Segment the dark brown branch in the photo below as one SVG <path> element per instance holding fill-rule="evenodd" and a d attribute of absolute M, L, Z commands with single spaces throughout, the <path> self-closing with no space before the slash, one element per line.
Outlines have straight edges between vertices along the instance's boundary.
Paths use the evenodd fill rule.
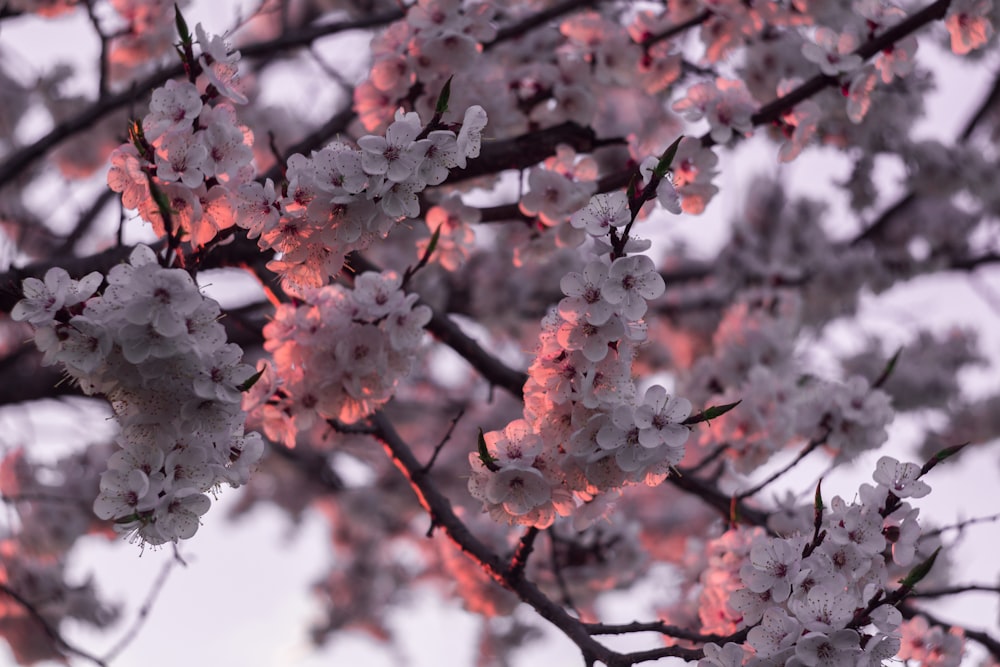
<path fill-rule="evenodd" d="M 516 23 L 500 28 L 492 41 L 483 45 L 484 52 L 502 42 L 522 36 L 528 32 L 568 13 L 598 4 L 602 0 L 564 0 L 548 8 L 528 16 Z"/>
<path fill-rule="evenodd" d="M 785 466 L 770 475 L 759 483 L 747 490 L 737 495 L 736 498 L 740 500 L 744 500 L 756 494 L 791 470 L 809 454 L 820 446 L 825 443 L 830 433 L 830 429 L 827 427 L 821 435 L 810 440 L 804 448 L 798 453 L 794 459 Z"/>
<path fill-rule="evenodd" d="M 288 157 L 296 153 L 305 155 L 309 155 L 312 151 L 320 149 L 335 136 L 345 131 L 347 127 L 355 117 L 355 113 L 350 106 L 332 115 L 327 122 L 313 130 L 286 150 L 282 159 L 257 179 L 262 181 L 269 178 L 276 182 L 280 180 L 282 168 Z"/>
<path fill-rule="evenodd" d="M 19 17 L 24 15 L 23 11 L 11 9 L 8 5 L 9 3 L 5 2 L 0 5 L 0 20 L 14 18 Z"/>
<path fill-rule="evenodd" d="M 159 71 L 123 91 L 101 98 L 75 116 L 59 123 L 45 135 L 36 141 L 13 152 L 0 166 L 0 188 L 21 174 L 36 161 L 40 159 L 62 141 L 92 126 L 107 114 L 143 99 L 168 80 L 184 75 L 184 69 L 179 63 Z M 269 41 L 246 45 L 240 49 L 244 58 L 263 57 L 276 53 L 306 46 L 321 38 L 347 31 L 375 28 L 401 18 L 403 14 L 400 9 L 353 21 L 307 26 Z"/>
<path fill-rule="evenodd" d="M 899 40 L 915 32 L 930 22 L 943 18 L 952 0 L 937 0 L 859 47 L 852 53 L 865 60 L 891 46 Z M 780 119 L 784 113 L 791 110 L 799 103 L 811 97 L 822 90 L 840 83 L 838 78 L 819 73 L 788 93 L 763 106 L 750 117 L 754 127 L 772 123 Z M 701 139 L 702 146 L 710 146 L 716 143 L 707 132 Z"/>
<path fill-rule="evenodd" d="M 509 571 L 509 576 L 513 579 L 517 579 L 522 578 L 529 558 L 534 549 L 534 544 L 540 530 L 534 526 L 530 526 L 521 537 L 516 550 L 511 560 Z"/>
<path fill-rule="evenodd" d="M 988 112 L 996 106 L 1000 101 L 1000 72 L 994 78 L 993 84 L 990 91 L 983 100 L 975 112 L 967 122 L 959 136 L 959 141 L 964 143 L 969 139 L 982 120 L 987 116 Z"/>
<path fill-rule="evenodd" d="M 507 169 L 523 169 L 536 164 L 555 154 L 559 144 L 567 144 L 578 152 L 591 152 L 602 146 L 624 144 L 626 140 L 617 138 L 607 139 L 599 139 L 592 128 L 582 126 L 572 121 L 568 121 L 561 124 L 500 141 L 483 143 L 480 156 L 469 163 L 466 169 L 453 171 L 444 183 L 449 185 L 485 175 L 491 175 Z"/>
<path fill-rule="evenodd" d="M 641 46 L 648 49 L 651 46 L 659 42 L 664 41 L 673 37 L 705 22 L 714 14 L 711 10 L 704 10 L 687 20 L 672 26 L 658 33 L 648 36 L 641 42 Z"/>
<path fill-rule="evenodd" d="M 872 240 L 876 240 L 881 232 L 888 226 L 891 221 L 917 200 L 916 193 L 910 192 L 898 200 L 887 209 L 850 242 L 849 246 L 856 246 L 866 241 Z"/>
<path fill-rule="evenodd" d="M 71 232 L 65 237 L 60 245 L 54 251 L 55 256 L 73 256 L 76 243 L 90 230 L 103 209 L 114 199 L 117 193 L 109 189 L 105 189 L 81 215 Z"/>
<path fill-rule="evenodd" d="M 730 519 L 734 509 L 738 519 L 746 523 L 759 526 L 765 526 L 768 517 L 767 513 L 752 507 L 741 501 L 724 494 L 713 485 L 691 474 L 685 469 L 678 469 L 680 474 L 670 475 L 666 480 L 680 489 L 696 496 L 715 509 L 726 519 Z"/>
<path fill-rule="evenodd" d="M 520 600 L 534 608 L 540 615 L 558 628 L 581 649 L 589 665 L 596 659 L 608 665 L 622 665 L 621 656 L 593 639 L 582 624 L 549 598 L 532 582 L 523 577 L 512 577 L 509 566 L 484 543 L 478 539 L 456 515 L 448 498 L 440 492 L 406 443 L 401 439 L 384 415 L 378 413 L 370 420 L 376 430 L 376 437 L 382 444 L 387 454 L 410 484 L 421 504 L 430 514 L 433 525 L 441 529 L 463 553 L 480 565 L 493 580 L 516 594 Z"/>
<path fill-rule="evenodd" d="M 467 361 L 492 384 L 501 387 L 513 396 L 519 399 L 523 397 L 523 387 L 528 378 L 525 373 L 512 369 L 485 350 L 473 339 L 462 331 L 460 327 L 449 317 L 431 308 L 432 318 L 425 328 L 442 343 L 450 347 Z M 355 253 L 348 260 L 349 264 L 358 271 L 380 271 L 380 268 L 362 256 Z"/>
<path fill-rule="evenodd" d="M 440 342 L 450 347 L 467 361 L 492 384 L 501 387 L 513 396 L 519 399 L 523 397 L 523 387 L 528 378 L 526 374 L 511 368 L 487 352 L 473 339 L 463 332 L 457 324 L 447 316 L 432 310 L 432 318 L 426 327 Z"/>
<path fill-rule="evenodd" d="M 404 12 L 399 8 L 379 14 L 373 14 L 364 18 L 334 23 L 308 25 L 288 32 L 270 41 L 239 46 L 242 58 L 262 57 L 307 46 L 321 38 L 352 30 L 366 30 L 381 27 L 405 17 Z"/>
<path fill-rule="evenodd" d="M 915 599 L 922 598 L 937 598 L 970 592 L 1000 593 L 1000 586 L 992 585 L 986 585 L 971 584 L 967 585 L 959 585 L 934 589 L 914 591 L 909 597 Z"/>
<path fill-rule="evenodd" d="M 643 622 L 636 622 L 625 624 L 589 623 L 584 625 L 592 635 L 618 635 L 645 632 L 654 632 L 674 638 L 705 643 L 711 642 L 721 645 L 728 642 L 742 643 L 746 638 L 750 628 L 744 629 L 730 635 L 702 634 L 677 626 L 667 624 L 663 621 Z"/>
<path fill-rule="evenodd" d="M 0 581 L 0 593 L 5 594 L 10 597 L 22 607 L 40 626 L 55 646 L 62 650 L 85 659 L 101 667 L 107 667 L 107 662 L 67 642 L 58 631 L 35 607 L 32 603 L 4 583 Z"/>
<path fill-rule="evenodd" d="M 435 447 L 430 458 L 424 468 L 424 473 L 429 472 L 435 463 L 440 453 L 445 445 L 451 438 L 455 428 L 465 413 L 464 406 L 450 422 L 449 426 L 445 434 Z"/>
<path fill-rule="evenodd" d="M 100 44 L 100 50 L 98 64 L 99 73 L 98 92 L 98 99 L 104 98 L 108 91 L 109 61 L 109 46 L 110 38 L 101 31 L 100 23 L 93 9 L 93 0 L 85 0 L 84 4 L 88 18 L 98 37 Z"/>

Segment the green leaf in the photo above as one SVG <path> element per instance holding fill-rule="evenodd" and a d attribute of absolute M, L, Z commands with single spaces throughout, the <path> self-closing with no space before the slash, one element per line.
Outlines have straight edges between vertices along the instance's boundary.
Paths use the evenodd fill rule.
<path fill-rule="evenodd" d="M 128 134 L 130 142 L 134 145 L 141 155 L 145 155 L 147 148 L 147 143 L 145 139 L 143 129 L 140 121 L 131 118 L 128 123 Z"/>
<path fill-rule="evenodd" d="M 733 403 L 715 406 L 710 406 L 700 413 L 691 416 L 680 423 L 684 425 L 690 425 L 709 421 L 718 417 L 728 412 L 738 406 L 742 401 L 740 400 Z"/>
<path fill-rule="evenodd" d="M 685 137 L 681 135 L 665 150 L 653 171 L 656 176 L 663 178 L 669 171 L 679 146 L 680 141 Z"/>
<path fill-rule="evenodd" d="M 450 97 L 450 88 L 453 76 L 447 79 L 438 97 L 435 107 L 435 115 L 442 116 L 447 111 Z"/>
<path fill-rule="evenodd" d="M 814 510 L 817 514 L 821 514 L 824 509 L 824 504 L 821 493 L 821 488 L 822 478 L 817 482 L 816 489 L 814 499 Z"/>
<path fill-rule="evenodd" d="M 961 444 L 946 448 L 938 452 L 934 455 L 923 465 L 919 476 L 925 475 L 938 464 L 957 454 L 963 449 L 971 443 L 966 442 Z"/>
<path fill-rule="evenodd" d="M 237 389 L 242 392 L 246 392 L 250 390 L 256 383 L 261 377 L 265 371 L 265 369 L 262 369 L 240 384 L 237 385 Z"/>
<path fill-rule="evenodd" d="M 496 463 L 497 459 L 489 453 L 482 428 L 480 427 L 478 431 L 478 454 L 480 459 L 486 468 L 492 472 L 496 472 L 500 470 L 499 466 Z"/>
<path fill-rule="evenodd" d="M 938 554 L 942 548 L 940 545 L 928 558 L 911 569 L 909 573 L 904 578 L 900 580 L 901 585 L 906 588 L 912 588 L 928 574 L 932 568 Z"/>
<path fill-rule="evenodd" d="M 891 375 L 894 370 L 904 348 L 900 347 L 889 360 L 879 376 L 872 385 L 873 388 L 881 388 Z"/>
<path fill-rule="evenodd" d="M 439 241 L 441 234 L 442 225 L 440 225 L 434 230 L 424 254 L 424 261 L 426 262 L 433 254 Z"/>
<path fill-rule="evenodd" d="M 182 44 L 186 45 L 190 45 L 193 41 L 187 24 L 178 5 L 175 2 L 175 23 L 178 34 Z"/>
<path fill-rule="evenodd" d="M 170 199 L 161 189 L 151 182 L 150 186 L 151 195 L 157 205 L 159 211 L 164 218 L 169 218 L 172 212 Z"/>

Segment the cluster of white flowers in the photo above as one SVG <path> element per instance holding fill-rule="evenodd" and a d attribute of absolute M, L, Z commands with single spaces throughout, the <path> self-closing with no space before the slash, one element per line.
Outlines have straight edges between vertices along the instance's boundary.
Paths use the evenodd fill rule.
<path fill-rule="evenodd" d="M 347 252 L 366 248 L 373 240 L 384 238 L 400 218 L 416 218 L 419 214 L 418 194 L 428 186 L 441 184 L 453 168 L 466 166 L 467 159 L 479 156 L 482 130 L 486 124 L 486 114 L 480 106 L 467 108 L 459 134 L 439 129 L 424 133 L 418 114 L 399 111 L 384 136 L 366 135 L 358 140 L 359 150 L 337 141 L 308 157 L 295 153 L 288 161 L 286 193 L 278 193 L 270 180 L 263 184 L 252 182 L 240 188 L 238 225 L 247 229 L 251 238 L 259 236 L 259 247 L 281 253 L 267 266 L 293 284 L 317 288 L 339 273 Z"/>
<path fill-rule="evenodd" d="M 699 139 L 687 136 L 681 139 L 671 167 L 672 175 L 671 182 L 680 198 L 683 211 L 690 214 L 700 214 L 718 191 L 718 187 L 712 184 L 712 180 L 718 173 L 716 169 L 718 158 L 716 154 L 704 146 Z"/>
<path fill-rule="evenodd" d="M 449 271 L 457 271 L 471 255 L 475 246 L 475 234 L 471 225 L 480 222 L 482 215 L 480 209 L 465 205 L 457 194 L 452 193 L 426 211 L 424 219 L 432 234 L 438 234 L 431 260 Z M 431 244 L 431 238 L 418 241 L 417 250 L 419 256 L 426 256 Z"/>
<path fill-rule="evenodd" d="M 882 456 L 873 475 L 876 485 L 863 484 L 858 491 L 859 502 L 849 503 L 835 496 L 816 530 L 805 512 L 800 525 L 783 537 L 770 536 L 761 529 L 732 528 L 709 545 L 707 566 L 702 573 L 698 612 L 706 632 L 728 634 L 749 626 L 745 644 L 707 645 L 699 667 L 731 667 L 741 665 L 850 665 L 878 667 L 899 652 L 902 615 L 895 606 L 893 581 L 918 570 L 916 552 L 921 531 L 916 519 L 919 511 L 901 499 L 924 497 L 931 488 L 921 480 L 921 466 Z"/>
<path fill-rule="evenodd" d="M 109 399 L 121 429 L 117 441 L 121 449 L 110 458 L 94 508 L 98 517 L 114 520 L 116 531 L 134 534 L 146 543 L 157 544 L 191 537 L 199 528 L 199 517 L 209 509 L 210 499 L 205 493 L 223 483 L 238 486 L 247 482 L 250 470 L 263 453 L 264 444 L 258 433 L 245 434 L 241 389 L 252 379 L 254 368 L 241 363 L 242 351 L 237 344 L 227 344 L 219 304 L 201 294 L 194 280 L 184 270 L 161 268 L 152 249 L 139 245 L 126 262 L 110 269 L 103 295 L 94 295 L 104 279 L 97 271 L 76 282 L 61 268 L 50 268 L 43 281 L 29 277 L 23 284 L 25 298 L 12 310 L 12 318 L 34 325 L 36 346 L 43 352 L 45 364 L 59 363 L 88 395 L 101 394 Z"/>
<path fill-rule="evenodd" d="M 393 112 L 400 102 L 414 94 L 414 87 L 419 83 L 422 93 L 415 101 L 415 109 L 422 114 L 433 113 L 434 98 L 457 69 L 472 68 L 481 60 L 482 43 L 493 39 L 498 31 L 492 20 L 496 10 L 491 2 L 464 3 L 459 0 L 420 0 L 409 5 L 405 18 L 393 24 L 391 29 L 373 39 L 371 46 L 373 60 L 368 79 L 355 88 L 355 107 L 364 126 L 371 132 L 378 131 L 391 121 Z"/>
<path fill-rule="evenodd" d="M 353 423 L 368 415 L 391 398 L 399 380 L 408 374 L 423 339 L 424 327 L 433 315 L 429 307 L 416 304 L 418 295 L 405 293 L 401 288 L 401 278 L 393 272 L 367 272 L 357 276 L 352 290 L 337 284 L 302 291 L 303 304 L 299 305 L 283 304 L 277 310 L 272 321 L 264 329 L 265 349 L 271 353 L 275 364 L 273 376 L 265 380 L 271 385 L 260 392 L 262 401 L 259 415 L 269 438 L 294 446 L 296 432 L 307 430 L 319 419 L 336 419 L 345 423 Z"/>
<path fill-rule="evenodd" d="M 571 215 L 585 207 L 596 188 L 596 172 L 591 161 L 584 162 L 585 167 L 559 157 L 545 161 L 544 166 L 535 166 L 528 170 L 527 179 L 527 191 L 520 199 L 519 210 L 526 215 L 537 217 L 542 224 L 548 227 L 555 227 L 569 219 Z"/>
<path fill-rule="evenodd" d="M 751 117 L 756 110 L 756 105 L 742 79 L 719 79 L 715 81 L 697 83 L 687 90 L 685 97 L 674 103 L 673 110 L 681 114 L 689 121 L 698 121 L 704 118 L 709 122 L 711 138 L 719 144 L 725 144 L 733 137 L 734 133 L 749 134 L 753 128 Z"/>
<path fill-rule="evenodd" d="M 248 99 L 240 92 L 237 71 L 239 52 L 229 53 L 221 37 L 207 35 L 198 24 L 196 32 L 202 52 L 199 62 L 210 87 L 204 95 L 193 82 L 172 80 L 153 91 L 149 112 L 142 121 L 142 135 L 112 152 L 108 183 L 112 190 L 121 193 L 124 206 L 138 211 L 159 236 L 171 234 L 197 245 L 204 245 L 219 232 L 233 225 L 237 189 L 255 176 L 252 160 L 253 136 L 249 129 L 239 123 L 233 102 L 244 105 Z M 163 198 L 171 213 L 169 221 L 165 220 L 161 204 Z M 154 188 L 163 195 L 159 202 Z"/>
<path fill-rule="evenodd" d="M 208 87 L 205 94 L 192 82 L 171 80 L 153 92 L 148 115 L 143 119 L 141 136 L 113 151 L 107 183 L 120 194 L 126 208 L 137 209 L 158 235 L 171 235 L 195 245 L 205 245 L 221 231 L 237 225 L 259 240 L 260 249 L 277 251 L 278 255 L 268 266 L 291 284 L 318 287 L 340 272 L 346 253 L 366 248 L 373 240 L 385 237 L 399 219 L 419 216 L 418 194 L 427 187 L 441 184 L 455 167 L 465 168 L 468 159 L 478 157 L 487 116 L 481 106 L 468 107 L 458 133 L 444 129 L 424 130 L 417 113 L 399 110 L 384 136 L 367 135 L 358 139 L 358 149 L 336 141 L 308 157 L 295 153 L 287 159 L 287 185 L 277 189 L 273 181 L 255 182 L 251 131 L 239 123 L 233 102 L 243 105 L 248 99 L 239 91 L 238 64 L 240 52 L 229 53 L 221 37 L 206 35 L 199 24 L 196 31 L 202 54 L 198 60 Z"/>
<path fill-rule="evenodd" d="M 765 289 L 752 292 L 729 308 L 716 328 L 713 338 L 714 353 L 701 357 L 681 379 L 681 390 L 695 402 L 718 403 L 741 401 L 739 408 L 712 420 L 711 425 L 696 434 L 696 445 L 709 448 L 720 442 L 728 444 L 724 455 L 734 471 L 741 474 L 749 473 L 766 462 L 776 453 L 794 444 L 809 441 L 823 445 L 834 453 L 838 462 L 854 459 L 860 452 L 876 449 L 887 440 L 887 427 L 893 416 L 890 396 L 861 376 L 853 376 L 842 382 L 819 379 L 813 376 L 796 354 L 795 343 L 801 327 L 802 298 L 789 291 Z"/>
<path fill-rule="evenodd" d="M 586 265 L 582 272 L 570 272 L 560 280 L 564 297 L 542 322 L 541 342 L 524 388 L 524 417 L 484 436 L 485 451 L 470 454 L 471 474 L 468 488 L 494 518 L 540 527 L 551 526 L 556 514 L 569 515 L 579 502 L 593 503 L 598 494 L 635 483 L 657 484 L 682 457 L 689 430 L 682 422 L 690 415 L 691 405 L 686 399 L 670 396 L 665 388 L 654 384 L 639 400 L 632 376 L 632 362 L 637 347 L 646 337 L 645 315 L 648 301 L 661 296 L 666 288 L 651 259 L 644 255 L 619 256 L 608 245 L 608 238 L 619 240 L 627 251 L 644 250 L 649 244 L 624 237 L 623 229 L 632 219 L 627 195 L 620 192 L 594 195 L 589 204 L 571 217 L 570 224 L 593 238 L 601 254 Z M 668 178 L 662 180 L 656 196 L 672 212 L 680 212 L 679 200 Z M 642 173 L 648 176 L 653 166 L 645 164 Z"/>

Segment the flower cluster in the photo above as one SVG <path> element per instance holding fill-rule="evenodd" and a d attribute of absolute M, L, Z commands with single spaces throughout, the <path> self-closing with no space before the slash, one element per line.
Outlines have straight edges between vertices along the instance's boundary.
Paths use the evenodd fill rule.
<path fill-rule="evenodd" d="M 491 2 L 463 3 L 458 0 L 420 0 L 409 6 L 405 19 L 394 23 L 391 29 L 372 41 L 372 62 L 369 78 L 354 89 L 355 106 L 366 129 L 373 132 L 380 130 L 391 121 L 394 109 L 406 98 L 417 95 L 416 106 L 418 113 L 431 113 L 434 97 L 457 68 L 472 68 L 478 63 L 482 50 L 482 43 L 491 40 L 496 34 L 496 26 L 491 22 L 496 9 Z M 413 91 L 417 83 L 424 94 Z"/>
<path fill-rule="evenodd" d="M 465 167 L 469 158 L 478 157 L 487 115 L 480 106 L 468 107 L 457 135 L 444 125 L 423 129 L 418 114 L 399 111 L 383 136 L 361 136 L 355 148 L 337 141 L 308 156 L 294 154 L 287 159 L 286 180 L 278 189 L 271 180 L 254 181 L 253 134 L 239 123 L 233 103 L 246 104 L 238 79 L 239 52 L 230 53 L 221 38 L 207 35 L 199 25 L 195 28 L 202 51 L 198 63 L 206 81 L 205 94 L 191 81 L 170 81 L 153 92 L 149 112 L 134 132 L 133 142 L 119 147 L 112 154 L 108 182 L 111 189 L 122 194 L 122 203 L 153 225 L 154 232 L 202 246 L 236 223 L 258 241 L 259 247 L 279 254 L 268 266 L 292 284 L 318 287 L 340 272 L 346 253 L 367 247 L 373 240 L 385 237 L 398 220 L 419 215 L 418 194 L 429 186 L 442 184 L 453 168 Z"/>
<path fill-rule="evenodd" d="M 429 186 L 442 184 L 451 169 L 466 166 L 468 158 L 478 157 L 487 116 L 480 106 L 467 108 L 459 133 L 444 129 L 424 130 L 416 113 L 399 111 L 384 137 L 369 135 L 359 138 L 357 150 L 337 141 L 308 157 L 296 153 L 288 159 L 286 191 L 277 192 L 272 181 L 247 183 L 239 191 L 237 225 L 247 229 L 251 238 L 259 236 L 259 247 L 277 251 L 280 255 L 267 266 L 284 277 L 288 283 L 318 288 L 340 272 L 346 253 L 366 248 L 373 240 L 384 238 L 400 219 L 419 216 L 418 194 Z"/>
<path fill-rule="evenodd" d="M 46 364 L 59 363 L 88 395 L 102 394 L 110 401 L 121 430 L 116 442 L 122 448 L 110 457 L 93 510 L 100 518 L 114 520 L 116 531 L 133 534 L 146 543 L 157 544 L 192 537 L 211 502 L 205 493 L 223 483 L 238 486 L 247 482 L 251 468 L 263 453 L 263 442 L 258 433 L 244 434 L 245 415 L 241 409 L 242 390 L 253 377 L 254 368 L 241 363 L 242 351 L 237 344 L 227 344 L 217 302 L 202 295 L 193 279 L 184 270 L 161 268 L 152 249 L 139 245 L 127 262 L 112 268 L 106 276 L 107 286 L 102 295 L 94 295 L 104 279 L 97 271 L 76 282 L 61 268 L 49 269 L 43 281 L 28 277 L 23 286 L 25 297 L 12 311 L 12 318 L 33 324 L 36 342 Z"/>
<path fill-rule="evenodd" d="M 919 511 L 901 499 L 924 497 L 931 488 L 921 480 L 921 466 L 882 456 L 873 475 L 876 485 L 863 484 L 858 491 L 859 501 L 849 503 L 836 496 L 815 528 L 804 512 L 805 521 L 779 538 L 759 529 L 734 528 L 717 538 L 709 547 L 698 603 L 704 631 L 726 634 L 750 627 L 744 644 L 707 645 L 699 667 L 782 664 L 879 666 L 899 652 L 902 617 L 895 604 L 920 577 L 916 557 L 921 530 L 916 520 Z M 910 574 L 896 587 L 893 582 L 909 570 Z"/>
<path fill-rule="evenodd" d="M 543 320 L 540 346 L 524 389 L 525 417 L 484 435 L 482 452 L 470 454 L 470 491 L 494 518 L 540 527 L 550 526 L 557 515 L 569 515 L 579 503 L 594 503 L 598 494 L 635 483 L 657 484 L 682 457 L 689 430 L 682 423 L 692 411 L 690 401 L 670 395 L 664 387 L 654 384 L 639 399 L 632 377 L 632 362 L 638 346 L 645 339 L 647 303 L 663 294 L 666 285 L 646 255 L 622 255 L 608 247 L 608 239 L 617 240 L 627 252 L 646 248 L 645 243 L 627 237 L 624 229 L 633 220 L 628 197 L 621 192 L 594 195 L 587 206 L 571 216 L 570 225 L 587 233 L 604 252 L 578 272 L 567 273 L 560 282 L 564 298 Z M 668 179 L 663 179 L 656 193 L 662 204 L 674 212 L 680 211 L 677 195 Z"/>
<path fill-rule="evenodd" d="M 221 37 L 207 35 L 198 24 L 196 31 L 202 51 L 200 63 L 209 87 L 207 92 L 201 93 L 194 82 L 172 80 L 153 91 L 150 107 L 139 128 L 134 128 L 132 143 L 124 144 L 112 153 L 108 181 L 111 189 L 122 194 L 123 206 L 138 210 L 141 218 L 151 224 L 158 236 L 171 235 L 200 246 L 207 243 L 219 232 L 232 226 L 234 221 L 234 198 L 237 188 L 253 179 L 252 150 L 253 136 L 247 127 L 240 124 L 232 102 L 243 105 L 247 100 L 239 90 L 237 71 L 239 52 L 229 53 Z"/>
<path fill-rule="evenodd" d="M 310 428 L 317 420 L 336 419 L 345 423 L 353 423 L 366 416 L 390 399 L 400 379 L 408 374 L 423 337 L 423 328 L 432 317 L 428 306 L 416 305 L 418 295 L 405 293 L 401 288 L 401 278 L 395 273 L 366 272 L 357 276 L 352 290 L 336 284 L 302 291 L 303 305 L 280 305 L 273 319 L 264 329 L 265 349 L 272 354 L 275 366 L 272 387 L 263 391 L 260 413 L 267 436 L 294 446 L 296 433 Z"/>
<path fill-rule="evenodd" d="M 673 110 L 682 114 L 688 121 L 708 120 L 711 138 L 719 144 L 725 144 L 736 134 L 749 134 L 752 130 L 751 117 L 755 110 L 755 104 L 742 80 L 720 79 L 716 81 L 698 83 L 688 89 L 685 96 L 673 105 Z"/>
<path fill-rule="evenodd" d="M 706 447 L 719 442 L 727 442 L 725 455 L 737 473 L 746 474 L 765 463 L 771 456 L 794 443 L 806 441 L 824 445 L 834 453 L 838 462 L 850 460 L 862 452 L 877 448 L 887 440 L 887 427 L 893 416 L 889 395 L 859 375 L 849 377 L 846 382 L 829 381 L 812 377 L 795 352 L 794 342 L 801 325 L 801 299 L 791 292 L 778 290 L 758 290 L 731 306 L 724 314 L 713 336 L 714 353 L 701 356 L 682 379 L 683 392 L 696 401 L 727 403 L 741 401 L 738 408 L 712 421 L 711 425 L 698 433 L 697 444 Z"/>

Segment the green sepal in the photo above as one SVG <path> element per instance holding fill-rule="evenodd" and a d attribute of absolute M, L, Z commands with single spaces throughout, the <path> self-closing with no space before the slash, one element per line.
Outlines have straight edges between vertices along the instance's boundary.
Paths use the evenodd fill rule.
<path fill-rule="evenodd" d="M 932 456 L 921 468 L 920 476 L 925 475 L 938 464 L 951 457 L 957 454 L 963 449 L 971 443 L 966 442 L 961 444 L 952 446 L 941 450 Z"/>
<path fill-rule="evenodd" d="M 425 262 L 432 256 L 438 244 L 441 234 L 442 225 L 439 225 L 434 231 L 425 250 L 423 257 Z"/>
<path fill-rule="evenodd" d="M 879 376 L 872 385 L 873 388 L 881 388 L 891 375 L 895 368 L 903 350 L 903 346 L 897 349 L 897 350 L 889 360 Z"/>
<path fill-rule="evenodd" d="M 937 556 L 942 547 L 938 546 L 935 550 L 927 559 L 913 567 L 905 577 L 899 581 L 904 588 L 911 589 L 928 574 L 933 566 Z"/>
<path fill-rule="evenodd" d="M 237 385 L 237 389 L 241 392 L 246 392 L 250 390 L 257 382 L 262 376 L 266 369 L 261 369 L 241 384 Z"/>
<path fill-rule="evenodd" d="M 698 414 L 690 416 L 681 422 L 682 425 L 691 425 L 703 422 L 708 422 L 732 410 L 743 401 L 740 400 L 733 403 L 714 406 L 710 406 Z"/>
<path fill-rule="evenodd" d="M 166 194 L 150 180 L 150 189 L 151 195 L 156 204 L 159 211 L 164 218 L 165 219 L 171 217 L 172 212 L 170 200 Z"/>
<path fill-rule="evenodd" d="M 450 88 L 453 77 L 453 75 L 447 79 L 440 92 L 435 107 L 435 115 L 440 116 L 442 115 L 447 111 L 450 97 Z"/>
<path fill-rule="evenodd" d="M 480 427 L 478 430 L 477 444 L 478 450 L 478 456 L 485 467 L 492 472 L 498 472 L 500 469 L 496 462 L 498 460 L 490 454 L 485 441 L 483 429 Z"/>
<path fill-rule="evenodd" d="M 192 44 L 193 41 L 187 24 L 178 5 L 175 2 L 175 23 L 178 35 L 182 45 L 186 46 Z"/>
<path fill-rule="evenodd" d="M 680 141 L 685 137 L 681 135 L 665 150 L 656 166 L 652 171 L 658 178 L 664 178 L 669 171 L 679 146 Z"/>
<path fill-rule="evenodd" d="M 134 145 L 141 155 L 145 155 L 147 151 L 148 145 L 145 139 L 141 122 L 135 119 L 130 119 L 128 123 L 128 135 L 130 142 Z"/>

